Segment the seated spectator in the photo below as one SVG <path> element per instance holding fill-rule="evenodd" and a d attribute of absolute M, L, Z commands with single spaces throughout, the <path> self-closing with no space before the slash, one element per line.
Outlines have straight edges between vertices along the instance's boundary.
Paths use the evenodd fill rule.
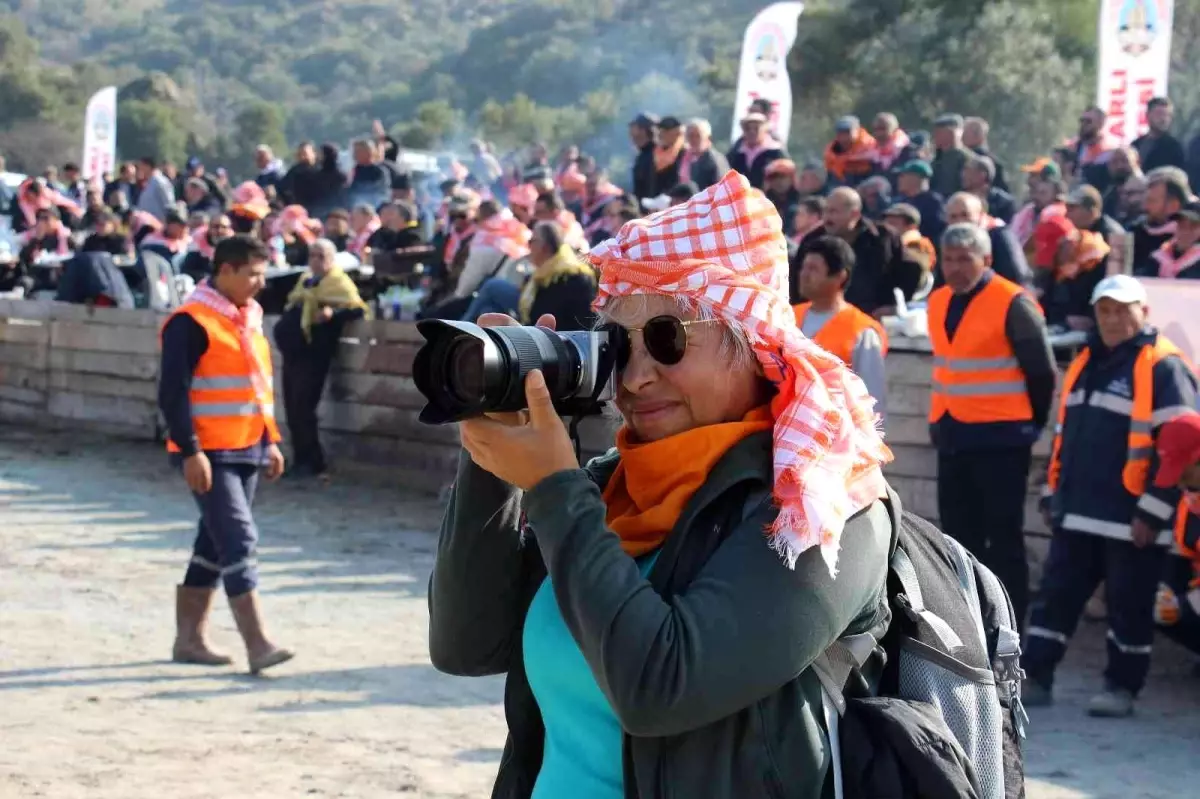
<path fill-rule="evenodd" d="M 529 256 L 530 230 L 493 199 L 480 204 L 477 219 L 477 232 L 471 244 L 464 268 L 458 279 L 454 292 L 455 297 L 464 298 L 474 294 L 481 284 L 490 278 L 500 276 L 509 279 L 507 273 L 520 261 Z"/>
<path fill-rule="evenodd" d="M 1146 175 L 1147 186 L 1144 197 L 1144 216 L 1132 225 L 1131 232 L 1133 240 L 1132 270 L 1134 275 L 1149 277 L 1158 276 L 1159 263 L 1153 256 L 1175 233 L 1176 225 L 1173 220 L 1191 198 L 1192 194 L 1186 172 L 1172 167 L 1163 167 L 1152 171 Z"/>
<path fill-rule="evenodd" d="M 1091 231 L 1100 235 L 1111 248 L 1107 266 L 1117 272 L 1124 272 L 1129 255 L 1128 236 L 1121 225 L 1103 213 L 1103 202 L 1100 192 L 1093 186 L 1082 184 L 1074 189 L 1066 199 L 1066 217 L 1081 231 Z"/>
<path fill-rule="evenodd" d="M 931 275 L 937 264 L 937 255 L 935 245 L 920 232 L 921 214 L 915 207 L 906 203 L 896 203 L 888 208 L 883 215 L 883 225 L 899 238 L 903 251 L 904 259 L 920 267 L 924 275 Z"/>
<path fill-rule="evenodd" d="M 509 192 L 509 206 L 515 217 L 528 226 L 532 227 L 534 223 L 534 211 L 538 197 L 538 192 L 531 184 L 523 183 L 512 188 Z"/>
<path fill-rule="evenodd" d="M 964 121 L 963 135 L 962 139 L 963 145 L 977 155 L 991 160 L 994 170 L 993 186 L 1002 191 L 1009 193 L 1010 189 L 1006 179 L 1006 171 L 1004 165 L 991 150 L 988 141 L 990 130 L 990 123 L 982 117 L 967 117 Z"/>
<path fill-rule="evenodd" d="M 1038 224 L 1033 237 L 1035 245 L 1035 290 L 1043 310 L 1047 325 L 1065 326 L 1073 330 L 1090 330 L 1094 325 L 1091 310 L 1091 299 L 1094 289 L 1106 275 L 1106 262 L 1110 249 L 1100 234 L 1076 228 L 1065 215 L 1045 217 Z"/>
<path fill-rule="evenodd" d="M 799 244 L 811 235 L 824 235 L 823 220 L 826 207 L 825 198 L 818 196 L 810 196 L 802 198 L 797 206 L 793 222 L 793 234 L 791 238 L 792 242 Z"/>
<path fill-rule="evenodd" d="M 121 164 L 115 180 L 106 184 L 103 191 L 104 203 L 115 211 L 120 212 L 132 208 L 136 205 L 139 193 L 135 165 L 129 162 Z"/>
<path fill-rule="evenodd" d="M 689 121 L 685 133 L 687 145 L 680 168 L 680 181 L 694 183 L 701 191 L 719 181 L 730 168 L 726 157 L 712 146 L 712 129 L 708 119 L 696 118 Z"/>
<path fill-rule="evenodd" d="M 667 195 L 670 207 L 687 203 L 699 190 L 695 183 L 689 181 L 678 185 L 670 190 Z"/>
<path fill-rule="evenodd" d="M 1024 252 L 1009 227 L 1001 221 L 987 215 L 979 196 L 963 191 L 952 196 L 945 207 L 947 225 L 966 224 L 976 225 L 988 231 L 991 244 L 992 260 L 991 267 L 995 273 L 1016 284 L 1032 288 L 1033 275 Z M 935 269 L 935 286 L 940 287 L 945 282 L 940 269 Z"/>
<path fill-rule="evenodd" d="M 200 213 L 188 213 L 187 224 L 189 233 L 193 234 L 200 230 L 206 228 L 209 223 L 209 218 L 206 214 Z"/>
<path fill-rule="evenodd" d="M 176 257 L 186 252 L 191 242 L 191 235 L 187 221 L 176 210 L 168 214 L 164 225 L 161 231 L 150 233 L 141 240 L 138 248 L 158 253 L 170 262 L 174 263 Z"/>
<path fill-rule="evenodd" d="M 367 261 L 371 253 L 368 244 L 370 238 L 381 228 L 381 222 L 373 207 L 364 203 L 355 206 L 350 216 L 350 237 L 346 251 L 356 256 L 362 261 Z"/>
<path fill-rule="evenodd" d="M 322 227 L 319 221 L 311 219 L 302 205 L 291 205 L 281 211 L 273 228 L 282 240 L 285 262 L 290 265 L 304 265 L 308 263 L 309 245 L 322 235 Z"/>
<path fill-rule="evenodd" d="M 32 229 L 26 230 L 22 240 L 23 244 L 19 253 L 19 259 L 22 264 L 28 266 L 36 263 L 44 255 L 65 256 L 70 254 L 71 250 L 70 232 L 62 222 L 55 207 L 39 209 L 35 214 L 35 222 Z"/>
<path fill-rule="evenodd" d="M 84 210 L 80 222 L 80 226 L 84 229 L 90 229 L 94 228 L 98 217 L 111 211 L 105 204 L 102 197 L 99 189 L 87 189 Z"/>
<path fill-rule="evenodd" d="M 275 157 L 271 147 L 261 143 L 255 150 L 255 165 L 258 171 L 255 181 L 265 192 L 270 188 L 278 193 L 278 187 L 284 176 L 284 170 L 282 161 Z"/>
<path fill-rule="evenodd" d="M 351 230 L 350 215 L 345 209 L 333 209 L 325 219 L 324 228 L 324 238 L 333 243 L 338 252 L 345 252 L 351 240 Z"/>
<path fill-rule="evenodd" d="M 893 113 L 883 112 L 876 115 L 872 127 L 872 131 L 876 143 L 871 155 L 874 172 L 885 175 L 889 173 L 893 165 L 897 163 L 901 154 L 910 143 L 908 135 L 900 128 L 898 119 Z"/>
<path fill-rule="evenodd" d="M 81 252 L 104 252 L 114 256 L 123 256 L 132 254 L 131 242 L 128 236 L 120 232 L 116 216 L 111 213 L 97 216 L 92 232 L 85 240 L 81 248 Z"/>
<path fill-rule="evenodd" d="M 641 214 L 636 200 L 632 197 L 623 197 L 612 200 L 607 206 L 601 223 L 593 230 L 589 244 L 595 246 L 616 234 L 626 222 L 640 218 Z"/>
<path fill-rule="evenodd" d="M 863 381 L 868 391 L 876 401 L 875 412 L 886 418 L 886 380 L 884 362 L 887 351 L 887 335 L 881 324 L 846 301 L 843 293 L 851 279 L 855 263 L 855 254 L 846 241 L 832 236 L 825 236 L 814 241 L 807 250 L 800 269 L 798 293 L 806 300 L 793 308 L 797 325 L 803 334 L 847 364 Z"/>
<path fill-rule="evenodd" d="M 828 174 L 822 164 L 815 162 L 808 162 L 800 172 L 797 179 L 797 187 L 802 197 L 825 196 L 828 190 Z"/>
<path fill-rule="evenodd" d="M 134 299 L 125 275 L 115 263 L 111 254 L 104 252 L 78 253 L 65 262 L 57 282 L 55 300 L 59 302 L 131 309 L 135 306 Z"/>
<path fill-rule="evenodd" d="M 963 190 L 976 195 L 983 201 L 989 215 L 1009 224 L 1016 212 L 1015 201 L 1011 195 L 995 186 L 995 164 L 986 156 L 974 155 L 968 159 L 964 167 L 962 177 Z"/>
<path fill-rule="evenodd" d="M 288 297 L 285 309 L 274 329 L 275 341 L 283 357 L 282 383 L 284 404 L 294 453 L 288 474 L 293 477 L 306 476 L 327 477 L 328 462 L 319 438 L 317 410 L 344 325 L 369 315 L 369 310 L 350 277 L 336 265 L 336 249 L 329 240 L 317 238 L 308 246 L 307 268 Z"/>
<path fill-rule="evenodd" d="M 253 181 L 244 181 L 232 191 L 232 202 L 228 214 L 235 233 L 240 234 L 254 235 L 260 230 L 262 221 L 271 213 L 271 207 L 266 192 Z"/>
<path fill-rule="evenodd" d="M 560 176 L 558 184 L 565 207 L 578 219 L 582 217 L 587 185 L 587 177 L 573 165 L 570 169 Z"/>
<path fill-rule="evenodd" d="M 579 219 L 590 239 L 594 238 L 596 234 L 603 226 L 607 207 L 616 199 L 623 196 L 623 191 L 609 180 L 608 173 L 604 170 L 597 170 L 587 176 L 584 203 L 584 210 Z"/>
<path fill-rule="evenodd" d="M 784 223 L 784 236 L 790 236 L 794 232 L 791 228 L 794 221 L 795 211 L 801 196 L 796 184 L 796 165 L 792 160 L 784 158 L 773 161 L 765 170 L 765 183 L 764 192 L 775 207 Z"/>
<path fill-rule="evenodd" d="M 921 234 L 934 242 L 938 242 L 945 227 L 944 204 L 944 196 L 931 189 L 932 167 L 924 161 L 914 160 L 901 165 L 896 172 L 897 193 L 894 201 L 906 203 L 916 209 L 921 215 Z"/>
<path fill-rule="evenodd" d="M 827 172 L 839 185 L 856 186 L 873 173 L 877 141 L 862 127 L 858 118 L 849 114 L 840 118 L 835 125 L 835 137 L 825 149 L 824 162 Z"/>
<path fill-rule="evenodd" d="M 886 177 L 877 175 L 860 182 L 856 188 L 862 201 L 864 217 L 877 222 L 882 220 L 884 212 L 892 204 L 891 191 L 891 185 Z"/>
<path fill-rule="evenodd" d="M 1108 176 L 1108 186 L 1102 193 L 1104 201 L 1104 213 L 1116 219 L 1120 216 L 1120 190 L 1129 179 L 1143 176 L 1136 149 L 1126 146 L 1114 148 L 1107 164 Z"/>
<path fill-rule="evenodd" d="M 1062 179 L 1062 171 L 1051 159 L 1042 157 L 1027 165 L 1021 167 L 1021 171 L 1027 175 L 1027 183 L 1029 202 L 1015 214 L 1010 225 L 1013 233 L 1020 244 L 1028 250 L 1033 233 L 1039 221 L 1045 217 L 1065 214 L 1066 186 Z"/>
<path fill-rule="evenodd" d="M 409 203 L 390 202 L 384 204 L 380 209 L 379 217 L 380 225 L 367 239 L 366 246 L 374 256 L 386 253 L 392 253 L 414 247 L 421 247 L 426 244 L 421 233 L 416 208 Z"/>
<path fill-rule="evenodd" d="M 27 266 L 11 250 L 6 242 L 0 245 L 0 291 L 5 293 L 16 292 L 23 297 L 28 297 L 34 290 L 35 281 L 29 274 Z"/>
<path fill-rule="evenodd" d="M 231 219 L 228 215 L 221 214 L 214 217 L 204 229 L 196 231 L 192 238 L 191 247 L 180 266 L 180 273 L 189 276 L 198 284 L 212 275 L 212 259 L 217 243 L 234 235 Z"/>
<path fill-rule="evenodd" d="M 1174 216 L 1176 227 L 1173 237 L 1152 255 L 1158 266 L 1157 276 L 1166 279 L 1200 279 L 1200 200 L 1193 198 L 1183 205 Z"/>
<path fill-rule="evenodd" d="M 572 213 L 566 209 L 561 197 L 553 192 L 547 192 L 539 195 L 535 203 L 534 212 L 535 219 L 540 222 L 553 222 L 558 225 L 568 246 L 582 254 L 586 254 L 590 246 L 582 227 Z"/>
<path fill-rule="evenodd" d="M 575 252 L 565 243 L 561 230 L 553 222 L 540 222 L 534 227 L 530 243 L 529 261 L 535 269 L 522 288 L 499 277 L 485 281 L 463 318 L 474 322 L 482 313 L 496 312 L 512 314 L 523 324 L 532 324 L 544 314 L 555 316 L 557 329 L 561 331 L 590 330 L 595 320 L 592 306 L 596 293 L 596 275 L 590 265 L 580 260 Z"/>
<path fill-rule="evenodd" d="M 67 221 L 80 218 L 83 214 L 82 209 L 67 197 L 48 185 L 44 178 L 26 178 L 17 189 L 16 198 L 11 207 L 12 227 L 13 232 L 20 233 L 28 231 L 36 226 L 39 211 L 53 209 L 55 218 L 61 222 L 65 217 Z"/>
<path fill-rule="evenodd" d="M 1117 192 L 1117 199 L 1112 217 L 1128 231 L 1132 230 L 1142 218 L 1145 212 L 1145 200 L 1148 189 L 1148 181 L 1145 176 L 1135 175 L 1125 180 Z"/>
<path fill-rule="evenodd" d="M 742 138 L 726 155 L 730 168 L 737 171 L 747 177 L 753 187 L 761 189 L 764 185 L 766 169 L 772 161 L 788 157 L 782 144 L 775 140 L 767 130 L 767 117 L 760 112 L 752 111 L 741 120 Z"/>

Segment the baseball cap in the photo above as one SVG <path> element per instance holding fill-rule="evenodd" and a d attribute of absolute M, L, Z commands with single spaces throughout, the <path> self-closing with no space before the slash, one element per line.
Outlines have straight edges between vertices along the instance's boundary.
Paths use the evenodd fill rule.
<path fill-rule="evenodd" d="M 923 160 L 913 159 L 902 164 L 897 170 L 897 174 L 916 174 L 928 179 L 932 177 L 933 173 L 931 165 Z"/>
<path fill-rule="evenodd" d="M 1130 275 L 1116 274 L 1105 278 L 1097 284 L 1091 298 L 1091 304 L 1096 304 L 1100 299 L 1109 298 L 1123 304 L 1146 304 L 1148 300 L 1146 289 L 1138 279 Z"/>
<path fill-rule="evenodd" d="M 860 121 L 856 116 L 850 115 L 846 115 L 839 118 L 834 125 L 837 132 L 849 132 L 855 130 L 860 127 Z"/>
<path fill-rule="evenodd" d="M 629 123 L 632 125 L 637 125 L 644 128 L 654 128 L 658 126 L 660 121 L 657 115 L 647 112 L 641 112 Z"/>
<path fill-rule="evenodd" d="M 202 160 L 196 156 L 192 156 L 187 159 L 185 166 L 186 169 L 190 171 L 203 165 Z"/>
<path fill-rule="evenodd" d="M 887 208 L 883 215 L 885 217 L 899 217 L 904 219 L 910 223 L 916 225 L 920 225 L 921 221 L 921 216 L 919 211 L 913 205 L 906 203 L 896 203 Z"/>
<path fill-rule="evenodd" d="M 1051 157 L 1040 157 L 1033 162 L 1020 167 L 1022 173 L 1035 174 L 1044 180 L 1061 179 L 1061 170 L 1056 162 Z"/>
<path fill-rule="evenodd" d="M 677 117 L 671 116 L 663 116 L 659 122 L 659 128 L 662 130 L 670 130 L 682 127 L 682 123 Z"/>
<path fill-rule="evenodd" d="M 1162 488 L 1174 487 L 1179 483 L 1185 470 L 1190 466 L 1200 461 L 1200 413 L 1189 412 L 1165 423 L 1159 430 L 1156 444 L 1159 458 L 1159 468 L 1154 481 L 1156 486 Z"/>
<path fill-rule="evenodd" d="M 767 117 L 762 113 L 755 111 L 751 111 L 744 116 L 741 120 L 741 123 L 767 123 Z"/>
<path fill-rule="evenodd" d="M 961 129 L 965 123 L 963 116 L 956 113 L 949 113 L 939 116 L 934 123 L 934 127 L 938 128 L 947 127 L 957 128 Z"/>
<path fill-rule="evenodd" d="M 1181 206 L 1181 210 L 1172 217 L 1173 221 L 1187 220 L 1193 222 L 1200 222 L 1200 199 L 1193 198 Z"/>
<path fill-rule="evenodd" d="M 1078 206 L 1086 209 L 1092 211 L 1100 209 L 1103 205 L 1103 200 L 1098 190 L 1094 187 L 1090 185 L 1080 185 L 1071 191 L 1067 198 L 1066 203 L 1069 206 Z"/>
<path fill-rule="evenodd" d="M 1037 225 L 1034 232 L 1035 254 L 1035 267 L 1049 269 L 1055 267 L 1055 257 L 1062 242 L 1066 239 L 1077 234 L 1077 229 L 1071 221 L 1061 214 L 1042 219 Z"/>

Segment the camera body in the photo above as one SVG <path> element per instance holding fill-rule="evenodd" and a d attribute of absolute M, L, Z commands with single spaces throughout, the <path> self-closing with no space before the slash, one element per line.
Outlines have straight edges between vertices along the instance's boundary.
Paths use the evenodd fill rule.
<path fill-rule="evenodd" d="M 518 411 L 528 407 L 523 384 L 527 375 L 535 369 L 542 371 L 556 411 L 565 417 L 598 414 L 605 403 L 615 398 L 618 345 L 616 330 L 557 332 L 548 328 L 515 326 L 483 328 L 471 323 L 445 320 L 422 320 L 417 326 L 425 340 L 413 363 L 413 380 L 427 402 L 419 417 L 424 424 L 446 424 L 479 416 L 485 413 Z"/>

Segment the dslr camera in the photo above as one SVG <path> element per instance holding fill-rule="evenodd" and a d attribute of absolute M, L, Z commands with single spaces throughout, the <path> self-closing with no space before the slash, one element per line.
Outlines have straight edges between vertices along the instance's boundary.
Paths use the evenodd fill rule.
<path fill-rule="evenodd" d="M 544 327 L 518 326 L 484 328 L 468 322 L 430 319 L 418 322 L 417 328 L 425 340 L 413 361 L 413 382 L 427 401 L 418 419 L 423 423 L 436 425 L 462 421 L 490 412 L 509 412 L 527 409 L 524 381 L 531 370 L 542 370 L 555 410 L 562 416 L 580 417 L 600 413 L 604 403 L 615 398 L 617 360 L 620 347 L 617 329 L 560 333 Z"/>

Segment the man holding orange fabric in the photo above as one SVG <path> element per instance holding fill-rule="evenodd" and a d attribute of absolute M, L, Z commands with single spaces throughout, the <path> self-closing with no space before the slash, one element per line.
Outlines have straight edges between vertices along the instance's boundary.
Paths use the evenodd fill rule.
<path fill-rule="evenodd" d="M 872 397 L 876 400 L 875 410 L 882 418 L 886 418 L 886 382 L 884 362 L 887 351 L 887 336 L 881 324 L 846 301 L 844 291 L 851 277 L 855 263 L 855 255 L 850 245 L 840 238 L 825 236 L 814 241 L 805 254 L 799 275 L 799 292 L 808 300 L 794 306 L 796 322 L 804 334 L 824 349 L 840 358 L 862 379 Z"/>

